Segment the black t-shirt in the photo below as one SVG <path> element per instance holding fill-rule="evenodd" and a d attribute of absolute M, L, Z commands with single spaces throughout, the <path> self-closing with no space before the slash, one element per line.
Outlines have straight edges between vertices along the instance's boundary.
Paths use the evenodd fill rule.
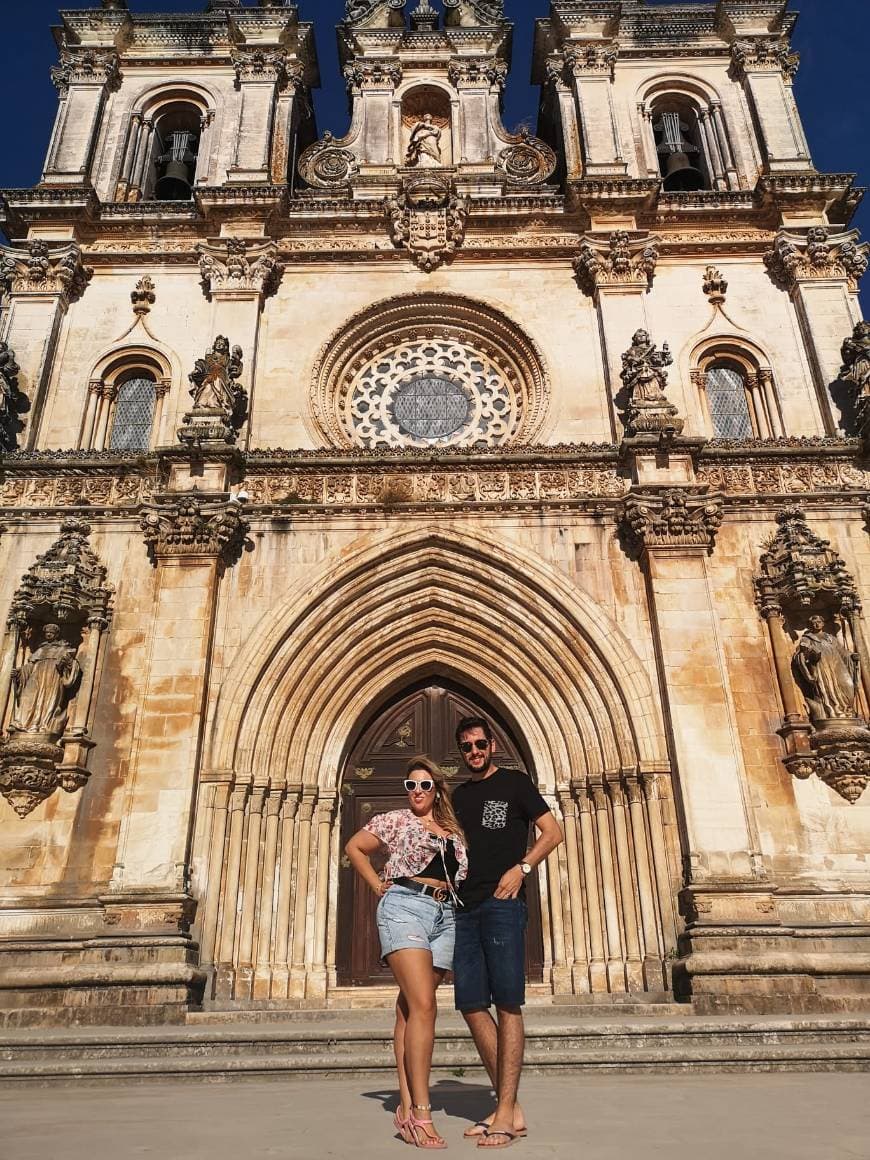
<path fill-rule="evenodd" d="M 459 890 L 460 899 L 466 908 L 472 908 L 493 895 L 503 874 L 523 861 L 528 850 L 529 826 L 550 809 L 526 773 L 516 770 L 498 768 L 490 777 L 477 780 L 471 779 L 457 787 L 453 795 L 453 804 L 468 841 L 469 873 Z"/>

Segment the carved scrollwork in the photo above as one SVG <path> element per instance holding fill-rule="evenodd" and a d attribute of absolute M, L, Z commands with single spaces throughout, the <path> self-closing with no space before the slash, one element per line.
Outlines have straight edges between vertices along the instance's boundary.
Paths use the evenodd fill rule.
<path fill-rule="evenodd" d="M 505 20 L 504 0 L 444 0 L 444 7 L 448 24 L 461 21 L 464 9 L 466 16 L 470 16 L 485 25 L 497 25 Z"/>
<path fill-rule="evenodd" d="M 824 227 L 811 227 L 805 235 L 780 230 L 773 249 L 765 254 L 764 260 L 773 281 L 780 289 L 791 290 L 798 282 L 825 279 L 845 279 L 854 291 L 870 262 L 870 245 L 858 241 L 861 234 L 856 230 L 834 235 Z"/>
<path fill-rule="evenodd" d="M 594 74 L 605 74 L 613 78 L 619 55 L 618 46 L 592 42 L 568 50 L 565 55 L 565 66 L 575 76 Z"/>
<path fill-rule="evenodd" d="M 382 10 L 389 18 L 391 14 L 401 14 L 405 8 L 406 0 L 346 0 L 345 13 L 345 20 L 350 23 L 365 22 Z"/>
<path fill-rule="evenodd" d="M 403 75 L 402 65 L 396 60 L 390 59 L 367 59 L 356 61 L 346 66 L 343 73 L 348 88 L 351 92 L 361 90 L 366 87 L 377 88 L 395 88 L 401 83 Z"/>
<path fill-rule="evenodd" d="M 207 296 L 222 290 L 247 290 L 258 291 L 264 300 L 276 293 L 285 269 L 276 259 L 276 248 L 273 242 L 252 242 L 237 237 L 209 243 L 200 243 L 197 247 L 200 257 L 200 269 L 202 285 Z"/>
<path fill-rule="evenodd" d="M 62 96 L 66 96 L 71 86 L 75 84 L 100 84 L 105 86 L 107 92 L 116 92 L 120 87 L 122 80 L 117 52 L 91 49 L 72 51 L 65 49 L 61 53 L 60 63 L 50 68 L 51 81 Z"/>
<path fill-rule="evenodd" d="M 93 275 L 93 270 L 83 266 L 81 248 L 75 242 L 50 247 L 44 240 L 36 238 L 29 241 L 24 249 L 13 247 L 0 247 L 0 284 L 12 294 L 53 293 L 59 294 L 69 303 L 76 301 L 83 294 Z"/>
<path fill-rule="evenodd" d="M 507 147 L 498 157 L 497 167 L 512 184 L 528 187 L 543 184 L 553 176 L 557 165 L 556 153 L 544 142 L 524 132 L 518 142 Z"/>
<path fill-rule="evenodd" d="M 732 44 L 732 74 L 735 79 L 743 79 L 748 71 L 781 71 L 784 77 L 790 81 L 796 76 L 800 62 L 800 55 L 792 50 L 787 38 L 765 37 L 750 39 L 739 39 Z"/>
<path fill-rule="evenodd" d="M 313 187 L 334 190 L 346 187 L 359 172 L 358 160 L 352 151 L 336 144 L 334 136 L 330 132 L 326 132 L 322 140 L 312 145 L 302 153 L 298 166 L 298 171 L 307 184 Z"/>
<path fill-rule="evenodd" d="M 638 285 L 651 287 L 659 259 L 659 239 L 651 235 L 632 236 L 627 230 L 616 230 L 606 238 L 594 235 L 586 235 L 582 241 L 579 254 L 573 264 L 580 285 L 584 292 L 593 297 L 602 285 Z"/>
<path fill-rule="evenodd" d="M 454 88 L 489 86 L 496 86 L 500 89 L 504 88 L 508 75 L 508 66 L 505 61 L 495 58 L 476 58 L 464 59 L 458 58 L 451 61 L 448 67 L 448 77 Z"/>
<path fill-rule="evenodd" d="M 662 492 L 633 492 L 626 499 L 620 511 L 620 527 L 627 543 L 632 550 L 703 548 L 710 554 L 714 549 L 716 537 L 723 521 L 723 506 L 721 497 L 709 493 L 704 489 L 675 489 Z"/>
<path fill-rule="evenodd" d="M 241 501 L 231 500 L 226 503 L 206 503 L 192 496 L 150 504 L 142 513 L 141 527 L 150 559 L 155 563 L 167 558 L 203 556 L 218 558 L 228 565 L 235 563 L 246 546 L 250 525 L 245 517 Z"/>

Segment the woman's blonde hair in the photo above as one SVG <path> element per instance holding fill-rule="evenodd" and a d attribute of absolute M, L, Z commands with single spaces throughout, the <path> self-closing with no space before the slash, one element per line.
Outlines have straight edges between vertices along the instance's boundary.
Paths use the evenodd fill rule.
<path fill-rule="evenodd" d="M 433 819 L 443 830 L 458 837 L 467 849 L 467 840 L 454 809 L 451 797 L 448 777 L 438 764 L 426 756 L 422 755 L 411 760 L 406 767 L 406 778 L 417 770 L 423 770 L 427 772 L 435 784 L 436 794 L 432 812 Z"/>

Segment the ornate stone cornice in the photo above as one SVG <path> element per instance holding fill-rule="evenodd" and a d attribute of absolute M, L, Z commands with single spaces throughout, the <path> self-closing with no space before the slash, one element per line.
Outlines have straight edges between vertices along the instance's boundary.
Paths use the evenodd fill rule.
<path fill-rule="evenodd" d="M 509 70 L 507 62 L 501 59 L 485 58 L 457 58 L 452 60 L 448 67 L 448 77 L 452 85 L 457 89 L 487 86 L 504 89 L 508 76 Z"/>
<path fill-rule="evenodd" d="M 633 491 L 625 500 L 620 510 L 620 527 L 627 544 L 636 552 L 661 550 L 702 549 L 712 554 L 718 532 L 723 520 L 723 506 L 721 497 L 704 489 L 675 488 L 664 491 Z"/>
<path fill-rule="evenodd" d="M 463 240 L 468 212 L 467 204 L 443 178 L 427 174 L 409 180 L 398 195 L 386 199 L 385 211 L 394 245 L 408 250 L 414 262 L 425 272 L 431 272 L 453 257 Z"/>
<path fill-rule="evenodd" d="M 120 87 L 122 78 L 120 70 L 118 53 L 110 50 L 86 49 L 70 50 L 66 48 L 62 50 L 59 64 L 52 67 L 50 73 L 51 79 L 61 96 L 66 96 L 72 85 L 103 85 L 107 92 L 116 92 Z"/>
<path fill-rule="evenodd" d="M 142 512 L 141 527 L 150 559 L 155 563 L 169 559 L 197 557 L 210 557 L 231 565 L 238 560 L 245 545 L 251 527 L 244 516 L 241 503 L 235 500 L 208 503 L 195 496 L 186 496 L 149 505 Z"/>
<path fill-rule="evenodd" d="M 832 235 L 826 227 L 812 227 L 804 235 L 783 230 L 779 232 L 773 249 L 765 253 L 764 260 L 773 281 L 781 289 L 790 290 L 801 281 L 836 279 L 846 280 L 851 289 L 855 290 L 870 261 L 870 245 L 858 241 L 861 234 L 856 230 Z"/>
<path fill-rule="evenodd" d="M 0 247 L 0 286 L 12 294 L 58 294 L 68 303 L 75 301 L 83 294 L 93 274 L 93 270 L 82 265 L 82 251 L 76 242 L 50 246 L 43 239 L 31 239 L 24 248 L 12 247 Z"/>
<path fill-rule="evenodd" d="M 345 66 L 343 74 L 350 92 L 366 89 L 394 89 L 402 82 L 403 70 L 401 65 L 396 59 L 361 59 Z"/>
<path fill-rule="evenodd" d="M 200 257 L 201 282 L 207 297 L 226 291 L 250 291 L 258 293 L 264 300 L 276 293 L 284 273 L 284 267 L 277 261 L 275 244 L 271 242 L 248 241 L 244 239 L 230 238 L 201 243 L 196 247 Z"/>
<path fill-rule="evenodd" d="M 593 297 L 600 287 L 609 285 L 620 286 L 641 286 L 649 288 L 652 284 L 659 256 L 659 239 L 651 235 L 633 236 L 626 230 L 618 230 L 610 234 L 608 238 L 587 234 L 581 243 L 580 252 L 573 264 L 580 286 L 589 295 Z"/>
<path fill-rule="evenodd" d="M 734 79 L 743 80 L 748 72 L 761 72 L 780 71 L 788 81 L 792 81 L 796 75 L 800 64 L 800 55 L 792 50 L 787 37 L 760 37 L 749 39 L 738 39 L 731 46 L 732 60 L 731 72 Z"/>
<path fill-rule="evenodd" d="M 838 612 L 861 611 L 861 601 L 853 579 L 841 557 L 831 547 L 830 543 L 815 534 L 807 523 L 806 514 L 801 507 L 788 507 L 776 516 L 778 530 L 765 545 L 755 583 L 757 604 L 763 618 L 780 615 L 790 607 L 804 610 L 833 605 Z"/>

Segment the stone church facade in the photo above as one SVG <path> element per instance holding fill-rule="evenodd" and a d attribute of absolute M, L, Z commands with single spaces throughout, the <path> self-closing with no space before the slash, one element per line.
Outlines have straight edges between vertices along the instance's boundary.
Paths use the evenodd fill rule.
<path fill-rule="evenodd" d="M 450 733 L 462 711 L 487 711 L 508 759 L 533 775 L 567 833 L 533 884 L 529 971 L 535 996 L 689 998 L 699 1012 L 845 1010 L 870 999 L 870 656 L 862 607 L 870 598 L 870 328 L 861 323 L 857 291 L 869 254 L 849 222 L 862 196 L 851 176 L 814 169 L 793 95 L 792 14 L 786 0 L 724 0 L 660 8 L 635 0 L 556 0 L 536 28 L 533 79 L 541 94 L 537 131 L 507 132 L 500 115 L 512 39 L 500 0 L 349 0 L 337 41 L 352 110 L 347 135 L 317 134 L 310 104 L 319 79 L 314 27 L 284 0 L 216 0 L 188 15 L 133 14 L 122 0 L 60 15 L 57 118 L 40 183 L 3 192 L 0 533 L 0 1019 L 7 1024 L 183 1021 L 188 1009 L 353 1005 L 380 987 L 370 908 L 342 857 L 343 837 L 375 809 L 393 807 L 404 761 L 421 749 L 456 767 Z"/>

